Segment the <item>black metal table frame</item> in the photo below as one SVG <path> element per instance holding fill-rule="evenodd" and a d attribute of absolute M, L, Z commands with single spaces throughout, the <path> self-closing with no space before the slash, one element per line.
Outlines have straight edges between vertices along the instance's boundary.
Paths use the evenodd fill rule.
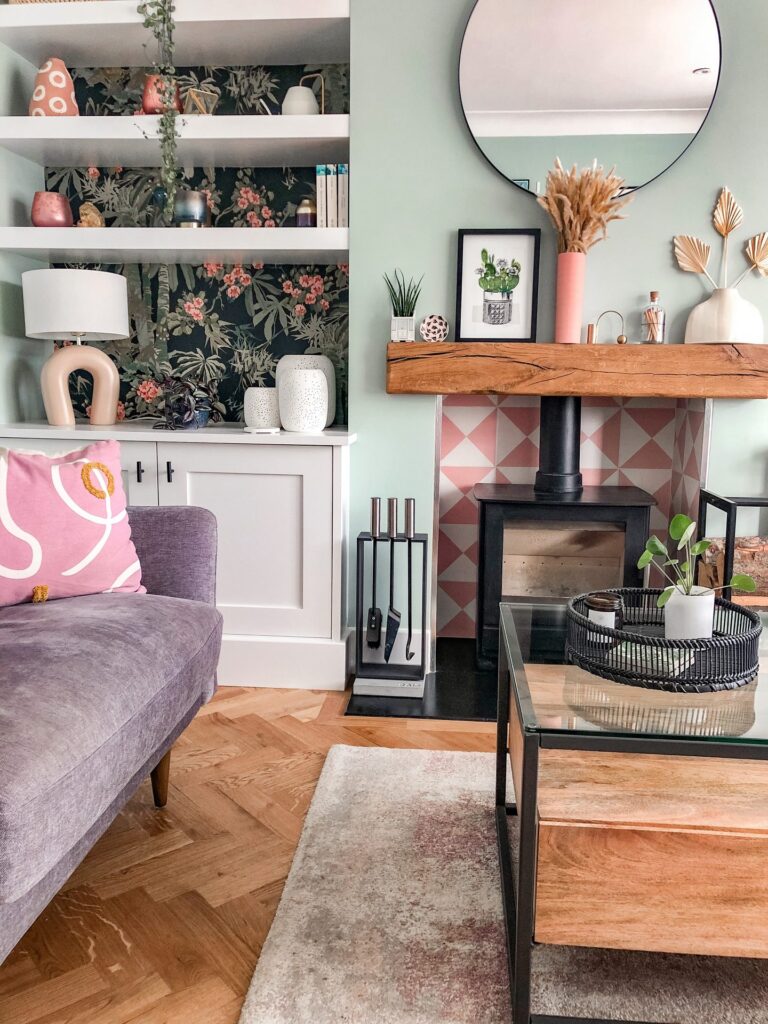
<path fill-rule="evenodd" d="M 524 723 L 536 720 L 519 645 L 507 636 L 502 613 L 500 624 L 495 802 L 495 812 L 512 1007 L 513 1024 L 659 1024 L 655 1022 L 630 1022 L 591 1018 L 531 1014 L 531 965 L 534 940 L 538 829 L 537 817 L 538 765 L 540 748 L 583 750 L 768 760 L 768 746 L 757 744 L 633 735 L 579 734 L 561 731 L 526 728 Z M 521 792 L 513 804 L 507 801 L 507 763 L 510 756 L 509 730 L 510 720 L 510 699 L 514 695 L 523 741 Z M 518 816 L 519 828 L 517 867 L 513 864 L 508 823 L 509 816 Z"/>
<path fill-rule="evenodd" d="M 726 526 L 724 546 L 724 563 L 723 578 L 724 582 L 730 581 L 733 575 L 736 537 L 736 525 L 738 510 L 742 508 L 768 508 L 768 498 L 755 496 L 749 497 L 727 497 L 719 495 L 701 487 L 699 499 L 698 524 L 698 540 L 705 539 L 706 535 L 708 506 L 712 506 L 726 515 Z M 724 585 L 722 593 L 724 598 L 731 600 L 733 589 Z M 697 565 L 697 571 L 702 567 L 700 561 Z"/>

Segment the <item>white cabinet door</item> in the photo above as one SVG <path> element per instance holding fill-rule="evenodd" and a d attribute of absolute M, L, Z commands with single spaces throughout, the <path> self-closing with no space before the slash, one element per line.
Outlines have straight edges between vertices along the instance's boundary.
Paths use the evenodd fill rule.
<path fill-rule="evenodd" d="M 157 446 L 151 442 L 128 441 L 121 443 L 121 459 L 123 483 L 129 505 L 144 505 L 157 506 L 158 500 Z M 27 438 L 0 438 L 0 446 L 12 449 L 42 452 L 48 455 L 52 455 L 70 452 L 84 447 L 91 443 L 86 434 L 81 441 L 31 437 Z"/>
<path fill-rule="evenodd" d="M 217 517 L 219 538 L 217 604 L 225 619 L 225 633 L 235 636 L 332 637 L 333 477 L 332 448 L 324 446 L 238 445 L 160 442 L 158 448 L 160 505 L 197 505 L 211 510 Z"/>

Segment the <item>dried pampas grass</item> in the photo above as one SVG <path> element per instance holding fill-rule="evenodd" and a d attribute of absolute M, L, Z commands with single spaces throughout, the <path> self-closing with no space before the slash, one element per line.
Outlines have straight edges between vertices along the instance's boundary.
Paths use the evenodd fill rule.
<path fill-rule="evenodd" d="M 580 171 L 575 165 L 567 172 L 558 158 L 554 169 L 547 174 L 546 193 L 536 200 L 549 214 L 558 235 L 558 253 L 570 252 L 585 253 L 601 240 L 607 236 L 607 226 L 612 221 L 623 218 L 619 211 L 631 201 L 631 196 L 621 196 L 625 181 L 614 173 L 615 168 L 607 172 L 595 162 L 592 167 Z"/>

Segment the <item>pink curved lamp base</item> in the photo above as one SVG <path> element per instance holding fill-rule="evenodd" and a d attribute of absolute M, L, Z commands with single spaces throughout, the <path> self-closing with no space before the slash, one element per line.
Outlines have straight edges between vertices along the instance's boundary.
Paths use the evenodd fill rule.
<path fill-rule="evenodd" d="M 86 345 L 61 347 L 46 361 L 41 372 L 41 387 L 48 423 L 55 426 L 75 426 L 75 417 L 69 390 L 69 377 L 76 370 L 85 370 L 93 375 L 93 390 L 90 423 L 97 426 L 107 426 L 115 424 L 120 381 L 119 374 L 113 361 L 99 349 Z"/>

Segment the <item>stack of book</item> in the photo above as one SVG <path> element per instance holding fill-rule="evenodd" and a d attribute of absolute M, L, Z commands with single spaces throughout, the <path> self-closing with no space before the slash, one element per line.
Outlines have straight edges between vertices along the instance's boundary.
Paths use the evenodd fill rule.
<path fill-rule="evenodd" d="M 317 164 L 316 169 L 316 191 L 317 227 L 347 227 L 349 223 L 349 164 Z"/>

